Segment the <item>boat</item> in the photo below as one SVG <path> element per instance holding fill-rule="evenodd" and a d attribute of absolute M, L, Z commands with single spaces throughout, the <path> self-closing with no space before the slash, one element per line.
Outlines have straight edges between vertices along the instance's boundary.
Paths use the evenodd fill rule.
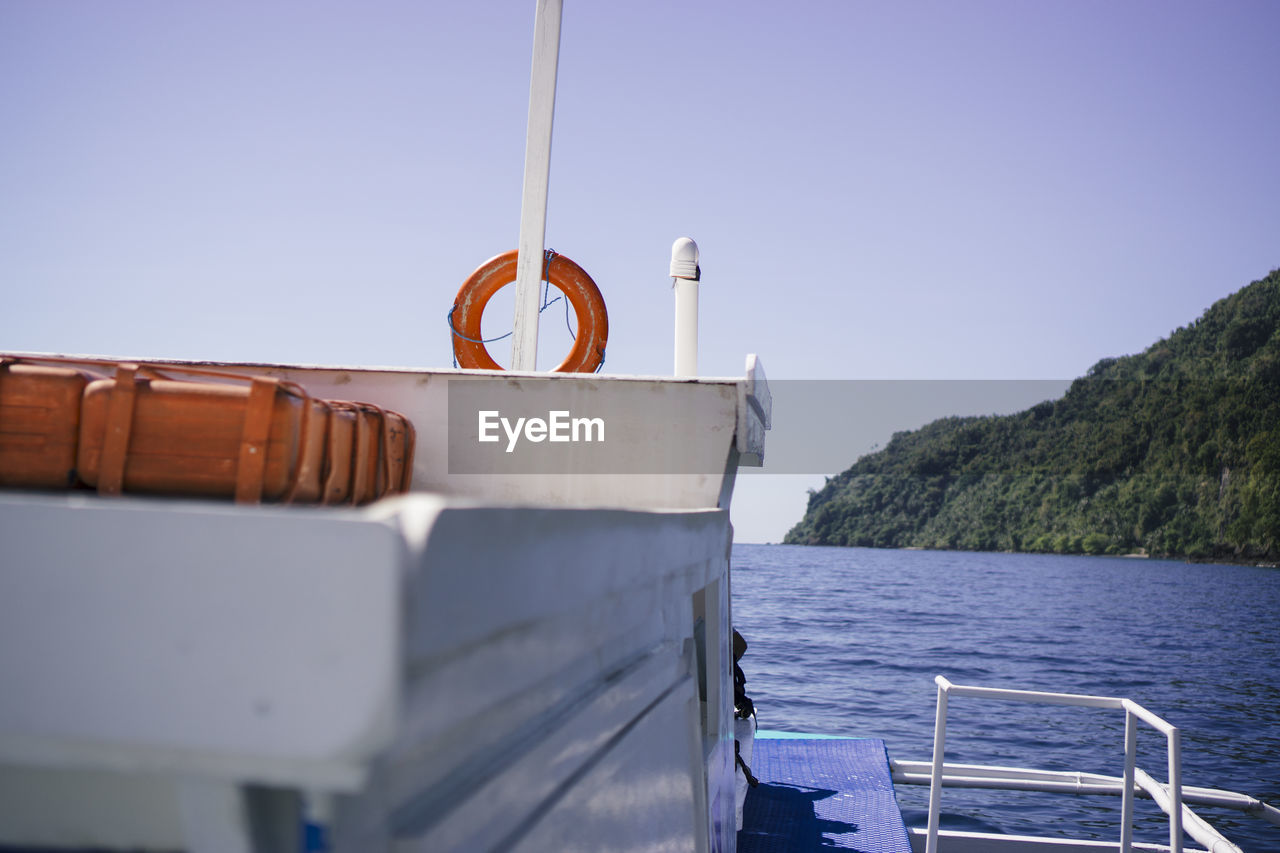
<path fill-rule="evenodd" d="M 907 831 L 893 801 L 893 781 L 992 784 L 992 775 L 942 764 L 941 740 L 929 770 L 889 759 L 882 742 L 761 734 L 749 761 L 760 777 L 738 833 L 729 511 L 738 467 L 763 465 L 773 403 L 761 361 L 748 354 L 741 377 L 696 376 L 697 245 L 677 239 L 670 269 L 678 309 L 674 377 L 537 372 L 519 354 L 536 348 L 536 309 L 518 318 L 513 369 L 364 367 L 182 361 L 41 353 L 7 353 L 12 362 L 33 365 L 134 365 L 159 375 L 214 374 L 231 383 L 270 380 L 327 400 L 356 400 L 404 416 L 416 434 L 409 490 L 359 506 L 253 503 L 86 490 L 8 490 L 0 497 L 0 849 L 248 851 L 735 851 L 761 848 L 765 789 L 785 790 L 786 756 L 808 749 L 798 785 L 842 803 L 875 802 L 874 818 L 855 827 L 856 842 L 883 834 L 885 849 L 992 849 L 993 840 Z M 539 3 L 517 288 L 527 291 L 549 263 L 538 240 L 546 187 L 536 176 L 548 147 L 547 64 L 558 35 L 558 3 Z M 871 763 L 866 777 L 816 775 L 818 767 L 856 754 Z M 1175 805 L 1193 800 L 1174 777 L 1141 785 Z M 1056 840 L 1023 840 L 1002 849 L 1063 850 Z M 815 815 L 815 797 L 790 798 L 802 814 Z"/>
<path fill-rule="evenodd" d="M 738 464 L 760 461 L 769 409 L 767 381 L 757 360 L 740 379 L 670 379 L 460 370 L 397 370 L 222 364 L 217 369 L 293 381 L 317 396 L 356 398 L 403 413 L 417 429 L 412 492 L 360 507 L 253 505 L 79 492 L 0 492 L 0 585 L 0 844 L 84 848 L 228 851 L 298 849 L 290 833 L 304 825 L 325 826 L 333 849 L 486 850 L 604 849 L 607 840 L 651 838 L 657 826 L 670 849 L 732 849 L 734 778 L 731 699 L 728 505 Z M 476 442 L 477 407 L 459 433 L 449 428 L 465 400 L 506 413 L 565 410 L 603 419 L 604 442 L 566 445 L 565 473 L 502 473 L 503 447 Z"/>

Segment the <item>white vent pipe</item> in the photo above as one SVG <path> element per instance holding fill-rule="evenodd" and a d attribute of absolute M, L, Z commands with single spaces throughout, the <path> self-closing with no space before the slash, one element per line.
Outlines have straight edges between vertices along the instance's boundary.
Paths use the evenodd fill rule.
<path fill-rule="evenodd" d="M 675 295 L 675 325 L 674 372 L 677 377 L 696 377 L 698 372 L 698 290 L 700 278 L 699 251 L 696 243 L 691 238 L 683 237 L 673 242 L 670 269 Z"/>

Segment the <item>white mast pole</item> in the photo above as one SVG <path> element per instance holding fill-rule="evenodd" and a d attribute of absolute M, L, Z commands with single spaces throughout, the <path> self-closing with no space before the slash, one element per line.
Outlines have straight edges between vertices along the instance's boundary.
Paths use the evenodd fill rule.
<path fill-rule="evenodd" d="M 540 282 L 542 277 L 552 131 L 562 10 L 562 0 L 537 0 L 526 145 L 516 283 L 511 370 L 536 371 Z"/>

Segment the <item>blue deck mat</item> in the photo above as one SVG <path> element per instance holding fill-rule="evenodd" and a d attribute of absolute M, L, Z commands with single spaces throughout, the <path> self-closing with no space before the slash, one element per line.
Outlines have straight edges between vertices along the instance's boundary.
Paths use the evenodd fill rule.
<path fill-rule="evenodd" d="M 910 853 L 911 849 L 901 813 L 896 803 L 884 741 L 877 739 L 817 739 L 764 737 L 755 740 L 750 768 L 761 783 L 747 792 L 742 829 L 738 834 L 739 853 L 807 853 L 834 849 L 879 853 Z"/>

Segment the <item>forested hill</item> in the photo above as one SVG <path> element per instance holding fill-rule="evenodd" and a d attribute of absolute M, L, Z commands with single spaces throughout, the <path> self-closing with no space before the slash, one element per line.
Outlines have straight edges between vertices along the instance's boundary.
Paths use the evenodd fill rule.
<path fill-rule="evenodd" d="M 784 541 L 799 544 L 1125 554 L 1272 561 L 1280 557 L 1280 269 L 1269 276 L 1214 304 L 1197 320 L 1139 354 L 1100 361 L 1062 397 L 1014 415 L 941 419 L 915 431 L 897 433 L 884 449 L 865 456 L 811 495 L 805 515 Z"/>

